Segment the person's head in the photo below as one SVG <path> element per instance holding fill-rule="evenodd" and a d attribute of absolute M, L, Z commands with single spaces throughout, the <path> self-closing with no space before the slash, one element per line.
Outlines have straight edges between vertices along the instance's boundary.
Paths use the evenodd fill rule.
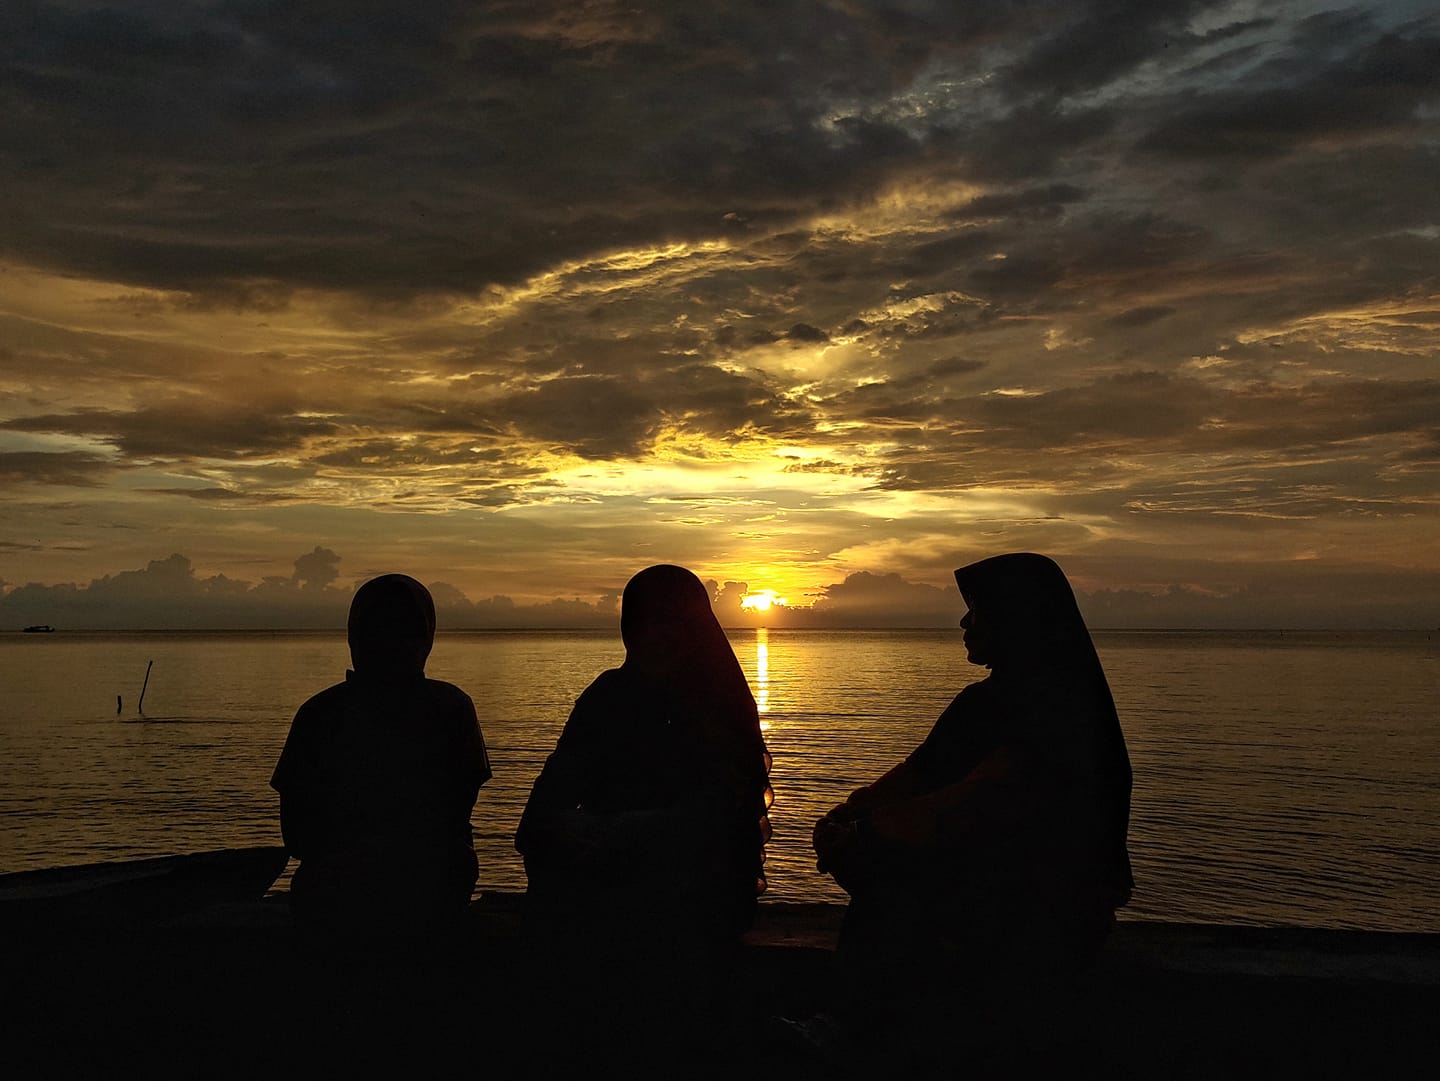
<path fill-rule="evenodd" d="M 392 678 L 423 675 L 425 664 L 433 644 L 436 622 L 434 603 L 427 589 L 417 580 L 402 574 L 388 574 L 367 581 L 356 591 L 350 608 L 347 629 L 353 669 L 360 674 Z"/>
<path fill-rule="evenodd" d="M 709 593 L 702 582 L 691 572 L 679 566 L 661 564 L 649 567 L 634 575 L 624 588 L 621 603 L 621 631 L 626 650 L 626 664 L 652 676 L 669 676 L 723 635 L 712 609 Z"/>
<path fill-rule="evenodd" d="M 961 622 L 968 655 L 971 662 L 993 668 L 1054 660 L 1075 649 L 1092 650 L 1088 634 L 1067 578 L 1056 563 L 1047 557 L 1031 553 L 1011 553 L 978 561 L 955 571 L 956 580 L 969 611 Z"/>

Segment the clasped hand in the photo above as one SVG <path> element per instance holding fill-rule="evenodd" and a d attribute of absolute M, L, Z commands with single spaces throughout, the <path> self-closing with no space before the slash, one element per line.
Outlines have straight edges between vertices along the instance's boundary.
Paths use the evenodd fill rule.
<path fill-rule="evenodd" d="M 822 873 L 834 873 L 840 868 L 852 862 L 858 854 L 860 843 L 859 832 L 860 814 L 848 804 L 841 804 L 834 808 L 817 822 L 812 833 L 812 845 L 817 855 L 816 869 Z"/>

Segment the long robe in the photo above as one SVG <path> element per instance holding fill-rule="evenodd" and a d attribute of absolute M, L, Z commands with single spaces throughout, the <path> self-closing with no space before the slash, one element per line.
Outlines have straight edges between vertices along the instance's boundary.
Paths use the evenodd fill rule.
<path fill-rule="evenodd" d="M 750 776 L 737 775 L 733 762 L 713 751 L 694 715 L 715 705 L 674 693 L 624 668 L 603 672 L 578 699 L 555 748 L 534 785 L 515 840 L 525 859 L 531 903 L 540 910 L 613 926 L 662 922 L 722 938 L 748 926 L 753 914 L 763 849 L 764 750 L 757 737 Z"/>
<path fill-rule="evenodd" d="M 938 719 L 930 734 L 896 771 L 858 791 L 829 817 L 851 824 L 853 838 L 822 854 L 852 898 L 841 946 L 855 970 L 877 979 L 909 979 L 926 970 L 938 979 L 978 981 L 1072 968 L 1092 954 L 1133 887 L 1126 845 L 1131 779 L 1129 761 L 1108 686 L 1067 582 L 1054 563 L 1042 556 L 1018 554 L 986 560 L 955 572 L 963 593 L 985 627 L 994 670 L 989 677 L 964 689 Z"/>
<path fill-rule="evenodd" d="M 581 696 L 533 789 L 516 836 L 516 848 L 525 856 L 531 905 L 586 946 L 633 929 L 636 939 L 658 944 L 693 939 L 719 944 L 734 940 L 753 918 L 756 895 L 763 887 L 763 848 L 768 836 L 768 761 L 753 695 L 712 609 L 708 590 L 690 570 L 661 563 L 633 575 L 622 595 L 621 632 L 626 648 L 625 664 L 598 677 Z"/>

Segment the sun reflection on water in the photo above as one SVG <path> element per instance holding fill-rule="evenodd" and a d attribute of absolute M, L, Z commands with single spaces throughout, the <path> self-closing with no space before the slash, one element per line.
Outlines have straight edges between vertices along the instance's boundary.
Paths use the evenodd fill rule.
<path fill-rule="evenodd" d="M 762 731 L 769 730 L 770 724 L 764 716 L 769 710 L 769 669 L 768 646 L 768 628 L 756 628 L 755 694 L 757 709 L 761 715 L 760 726 Z"/>

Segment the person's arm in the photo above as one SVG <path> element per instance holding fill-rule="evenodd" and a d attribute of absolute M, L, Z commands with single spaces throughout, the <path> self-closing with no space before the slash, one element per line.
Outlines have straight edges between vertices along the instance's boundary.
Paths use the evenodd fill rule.
<path fill-rule="evenodd" d="M 812 832 L 812 845 L 817 855 L 817 870 L 826 874 L 837 860 L 843 860 L 844 851 L 856 845 L 864 823 L 877 808 L 911 799 L 925 791 L 927 784 L 921 772 L 908 761 L 902 761 L 870 785 L 855 790 L 847 800 L 833 808 L 817 822 Z"/>
<path fill-rule="evenodd" d="M 574 835 L 584 818 L 579 810 L 579 797 L 575 789 L 574 765 L 558 746 L 547 759 L 533 785 L 515 835 L 515 847 L 522 855 L 531 856 L 563 844 L 566 838 Z"/>
<path fill-rule="evenodd" d="M 595 846 L 595 817 L 579 809 L 587 795 L 589 778 L 594 768 L 587 724 L 591 691 L 587 690 L 576 702 L 556 744 L 533 784 L 514 839 L 515 847 L 528 861 L 557 859 L 565 863 L 582 857 Z"/>
<path fill-rule="evenodd" d="M 1052 781 L 1041 759 L 1021 744 L 1000 747 L 958 782 L 880 805 L 848 822 L 831 822 L 823 831 L 817 826 L 818 868 L 833 875 L 847 889 L 896 863 L 953 856 L 990 845 L 1012 843 L 1043 820 L 1046 796 Z"/>
<path fill-rule="evenodd" d="M 479 789 L 492 778 L 492 771 L 485 742 L 472 699 L 456 688 L 458 743 L 456 751 L 457 780 L 454 791 L 456 813 L 468 821 L 478 796 Z"/>
<path fill-rule="evenodd" d="M 916 797 L 928 789 L 931 785 L 920 771 L 907 760 L 898 763 L 873 783 L 856 789 L 844 802 L 833 809 L 827 816 L 846 821 L 868 814 L 880 807 Z"/>
<path fill-rule="evenodd" d="M 893 801 L 875 809 L 869 816 L 869 835 L 875 845 L 899 852 L 950 851 L 1022 833 L 1041 818 L 1052 781 L 1041 757 L 1022 744 L 1007 744 L 996 749 L 958 782 L 902 800 Z"/>
<path fill-rule="evenodd" d="M 309 779 L 308 756 L 304 734 L 306 727 L 306 707 L 302 706 L 294 718 L 270 782 L 280 797 L 280 824 L 284 845 L 291 856 L 302 859 L 311 851 L 316 815 L 313 805 L 312 784 Z"/>

